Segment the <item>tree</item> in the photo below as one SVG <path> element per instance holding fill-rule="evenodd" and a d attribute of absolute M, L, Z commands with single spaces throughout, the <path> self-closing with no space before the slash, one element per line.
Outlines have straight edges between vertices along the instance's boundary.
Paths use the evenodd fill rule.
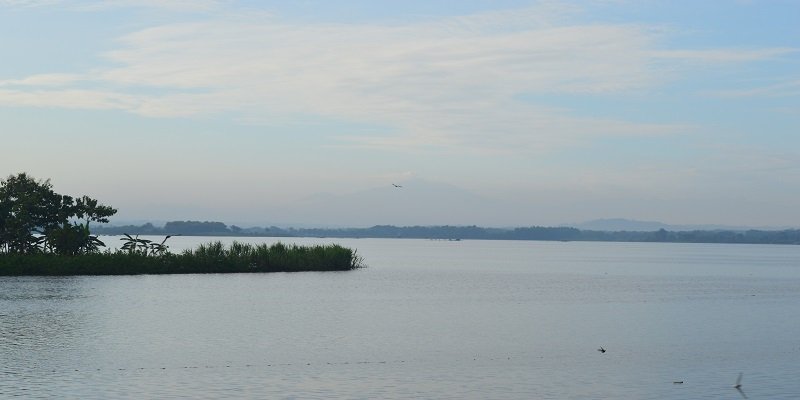
<path fill-rule="evenodd" d="M 96 200 L 84 195 L 81 198 L 77 199 L 76 206 L 76 216 L 79 218 L 85 219 L 87 228 L 90 221 L 102 223 L 108 223 L 108 217 L 112 216 L 118 211 L 115 209 L 98 203 L 98 200 Z"/>
<path fill-rule="evenodd" d="M 0 251 L 16 253 L 31 253 L 45 251 L 67 255 L 72 255 L 97 251 L 104 244 L 96 237 L 89 233 L 89 222 L 108 222 L 108 218 L 116 213 L 115 209 L 101 204 L 96 200 L 84 195 L 77 199 L 70 196 L 55 193 L 49 180 L 39 181 L 24 173 L 10 176 L 0 183 Z"/>
<path fill-rule="evenodd" d="M 0 245 L 10 252 L 21 253 L 29 253 L 39 251 L 41 241 L 33 234 L 37 229 L 52 225 L 58 217 L 57 213 L 61 205 L 55 203 L 61 199 L 53 190 L 49 180 L 38 181 L 24 173 L 14 176 L 10 176 L 0 184 L 0 206 L 3 232 L 0 236 Z"/>

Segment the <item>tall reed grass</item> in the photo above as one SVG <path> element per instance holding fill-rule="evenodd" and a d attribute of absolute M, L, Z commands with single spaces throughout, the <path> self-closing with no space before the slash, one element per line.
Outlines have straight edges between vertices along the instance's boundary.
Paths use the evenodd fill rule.
<path fill-rule="evenodd" d="M 0 254 L 0 275 L 9 276 L 34 275 L 111 275 L 213 273 L 278 272 L 320 271 L 347 271 L 363 267 L 363 260 L 354 250 L 337 245 L 296 246 L 279 243 L 271 245 L 262 244 L 254 245 L 235 242 L 228 246 L 218 242 L 212 242 L 178 254 L 168 253 L 156 256 L 119 251 L 69 256 L 61 256 L 49 254 Z"/>

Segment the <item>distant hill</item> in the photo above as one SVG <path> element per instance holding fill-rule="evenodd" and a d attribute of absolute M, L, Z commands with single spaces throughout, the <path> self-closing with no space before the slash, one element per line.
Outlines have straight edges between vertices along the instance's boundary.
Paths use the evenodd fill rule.
<path fill-rule="evenodd" d="M 598 219 L 581 223 L 568 225 L 568 226 L 583 230 L 607 231 L 610 232 L 624 231 L 639 232 L 656 231 L 660 229 L 671 230 L 669 225 L 660 222 L 650 221 L 642 221 L 619 218 L 613 218 L 609 219 Z"/>
<path fill-rule="evenodd" d="M 385 186 L 344 194 L 318 194 L 299 201 L 290 207 L 281 210 L 281 218 L 285 221 L 312 221 L 319 226 L 346 226 L 367 227 L 377 223 L 391 225 L 456 225 L 468 220 L 470 224 L 492 225 L 494 220 L 498 219 L 498 210 L 508 209 L 496 200 L 484 197 L 452 185 L 415 178 L 396 183 L 402 187 L 396 187 L 387 182 Z"/>
<path fill-rule="evenodd" d="M 732 231 L 737 232 L 751 230 L 773 231 L 793 229 L 787 226 L 781 227 L 764 227 L 742 226 L 704 224 L 686 225 L 673 225 L 655 221 L 644 221 L 621 218 L 610 218 L 608 219 L 598 219 L 576 224 L 565 224 L 564 226 L 572 227 L 583 230 L 591 230 L 609 232 L 619 232 L 623 231 L 634 232 L 650 232 L 662 229 L 675 232 L 682 231 Z"/>

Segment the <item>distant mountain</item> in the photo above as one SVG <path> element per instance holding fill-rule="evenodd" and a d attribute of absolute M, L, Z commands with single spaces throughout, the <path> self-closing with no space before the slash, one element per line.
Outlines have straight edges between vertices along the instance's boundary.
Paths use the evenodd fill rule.
<path fill-rule="evenodd" d="M 642 221 L 619 218 L 613 218 L 609 219 L 598 219 L 577 224 L 567 225 L 583 230 L 608 231 L 656 231 L 660 229 L 670 230 L 668 225 L 660 222 L 650 221 Z"/>
<path fill-rule="evenodd" d="M 709 231 L 723 230 L 728 231 L 744 231 L 753 229 L 760 230 L 777 230 L 790 229 L 790 227 L 763 227 L 741 226 L 718 225 L 708 224 L 686 225 L 672 225 L 654 221 L 643 221 L 620 218 L 610 218 L 608 219 L 598 219 L 576 224 L 566 224 L 565 226 L 573 227 L 583 230 L 588 230 L 612 232 L 624 231 L 635 232 L 647 232 L 656 231 L 662 229 L 669 231 L 694 231 L 698 230 Z"/>
<path fill-rule="evenodd" d="M 499 213 L 507 209 L 499 201 L 484 197 L 452 185 L 419 179 L 413 179 L 396 183 L 402 187 L 396 187 L 387 181 L 386 186 L 345 194 L 334 194 L 324 193 L 309 197 L 281 210 L 281 219 L 294 223 L 312 223 L 318 226 L 335 226 L 364 227 L 376 225 L 396 225 L 400 226 L 423 225 L 494 225 Z"/>

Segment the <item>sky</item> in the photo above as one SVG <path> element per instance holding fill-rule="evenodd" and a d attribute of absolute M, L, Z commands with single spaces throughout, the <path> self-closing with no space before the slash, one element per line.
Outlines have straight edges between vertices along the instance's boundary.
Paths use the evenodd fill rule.
<path fill-rule="evenodd" d="M 51 181 L 59 193 L 91 196 L 120 210 L 114 221 L 214 220 L 243 225 L 459 225 L 508 226 L 555 225 L 604 218 L 625 218 L 679 224 L 716 224 L 762 227 L 800 227 L 800 2 L 792 0 L 626 1 L 427 0 L 251 1 L 219 0 L 0 0 L 0 176 L 23 172 Z"/>

